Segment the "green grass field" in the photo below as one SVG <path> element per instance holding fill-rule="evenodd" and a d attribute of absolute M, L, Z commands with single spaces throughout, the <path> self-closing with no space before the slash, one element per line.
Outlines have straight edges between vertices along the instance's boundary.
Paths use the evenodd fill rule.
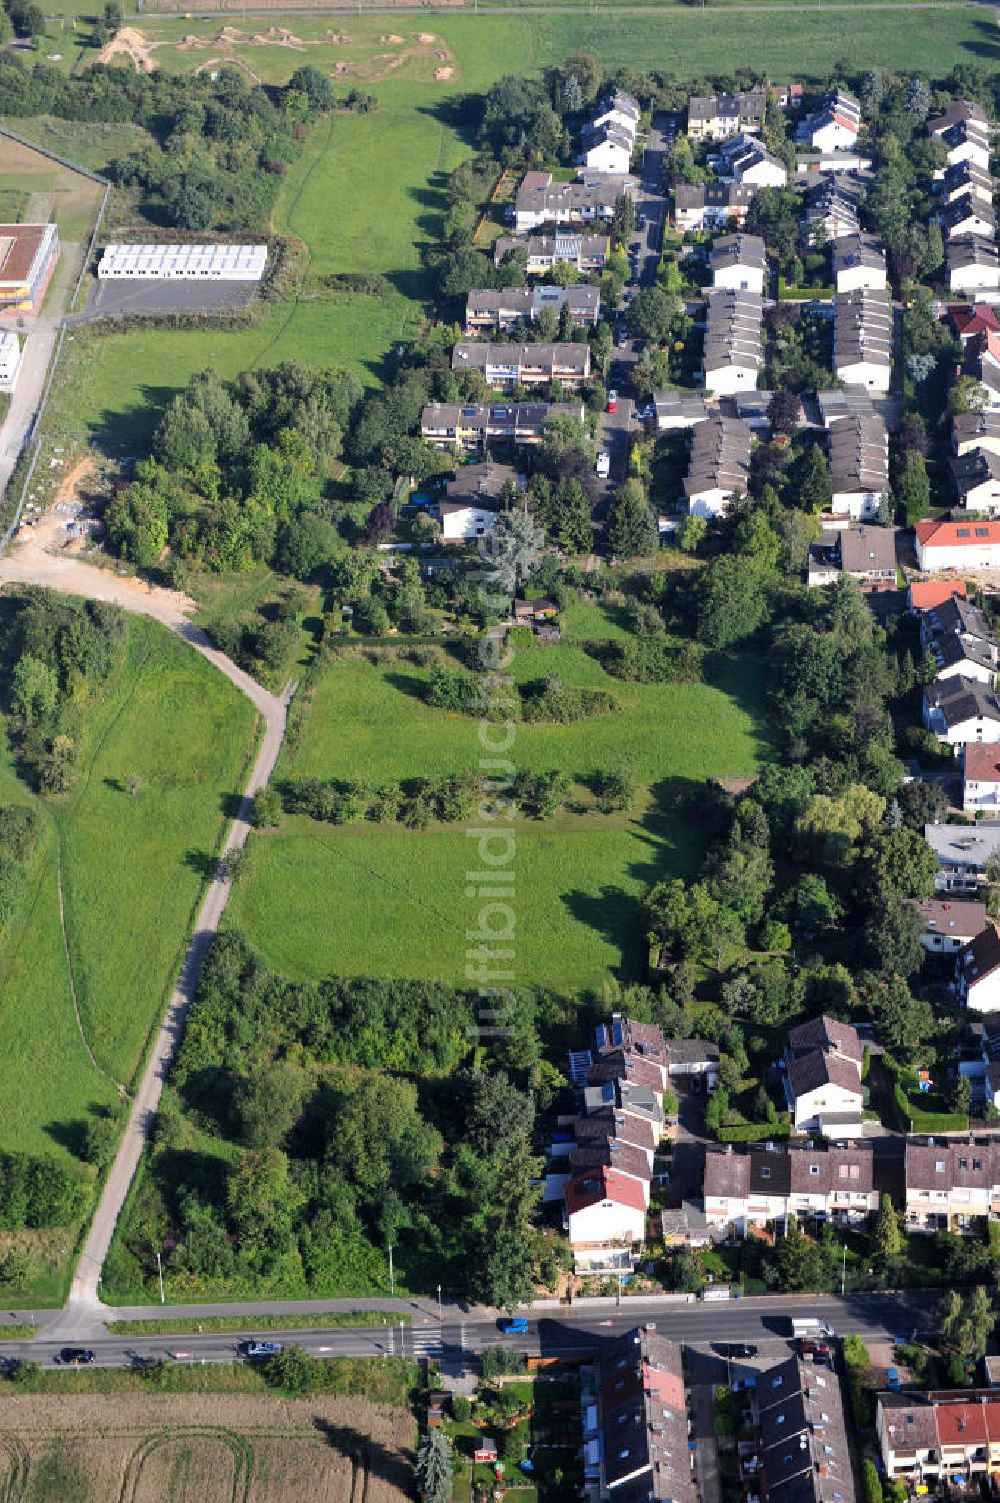
<path fill-rule="evenodd" d="M 626 761 L 644 790 L 633 813 L 610 816 L 564 811 L 552 822 L 516 821 L 517 983 L 567 993 L 598 985 L 609 971 L 630 979 L 642 975 L 645 961 L 638 903 L 650 883 L 667 874 L 693 872 L 701 855 L 701 836 L 684 811 L 685 796 L 707 777 L 750 773 L 766 755 L 760 673 L 743 661 L 722 664 L 717 684 L 628 686 L 613 682 L 579 647 L 563 644 L 522 650 L 513 671 L 522 680 L 555 672 L 567 683 L 612 688 L 621 706 L 614 713 L 573 725 L 519 725 L 511 758 L 517 769 L 561 769 L 577 780 Z M 277 834 L 254 837 L 247 876 L 234 895 L 227 918 L 276 969 L 302 979 L 330 974 L 401 975 L 464 982 L 466 933 L 480 905 L 464 897 L 465 872 L 475 865 L 474 849 L 463 829 L 445 825 L 423 832 L 365 824 L 337 828 L 296 815 Z M 376 666 L 358 657 L 334 661 L 321 675 L 301 732 L 279 769 L 279 776 L 385 780 L 475 770 L 482 754 L 475 720 L 429 708 L 418 696 L 427 672 L 399 662 Z M 576 630 L 602 632 L 597 607 L 576 610 Z"/>
<path fill-rule="evenodd" d="M 40 1151 L 73 1146 L 76 1123 L 115 1097 L 113 1080 L 129 1083 L 140 1063 L 150 1030 L 159 1017 L 204 880 L 205 864 L 220 840 L 226 802 L 241 784 L 253 726 L 253 709 L 221 675 L 162 628 L 140 620 L 130 624 L 127 662 L 86 717 L 78 783 L 62 804 L 47 804 L 46 837 L 29 900 L 0 937 L 0 1076 L 4 1083 L 0 1147 Z M 87 1054 L 74 1017 L 57 905 L 57 841 L 61 851 L 67 937 L 83 1026 L 100 1071 Z M 7 767 L 0 771 L 0 798 L 29 797 Z M 126 779 L 142 780 L 136 797 L 125 790 Z"/>

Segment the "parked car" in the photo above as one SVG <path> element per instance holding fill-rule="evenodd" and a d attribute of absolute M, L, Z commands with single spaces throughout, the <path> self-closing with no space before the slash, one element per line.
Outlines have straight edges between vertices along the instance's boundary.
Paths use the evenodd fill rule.
<path fill-rule="evenodd" d="M 745 1343 L 720 1343 L 716 1348 L 721 1356 L 732 1359 L 741 1358 L 751 1358 L 757 1355 L 757 1346 Z"/>
<path fill-rule="evenodd" d="M 603 479 L 609 478 L 610 472 L 610 454 L 606 451 L 602 451 L 597 455 L 596 468 L 596 474 L 598 478 Z"/>
<path fill-rule="evenodd" d="M 239 1355 L 249 1360 L 262 1360 L 278 1354 L 283 1350 L 282 1344 L 273 1342 L 253 1340 L 240 1341 L 237 1348 Z"/>
<path fill-rule="evenodd" d="M 497 1323 L 500 1331 L 505 1334 L 522 1335 L 528 1333 L 528 1320 L 523 1317 L 512 1317 L 508 1316 L 499 1318 Z"/>
<path fill-rule="evenodd" d="M 895 1392 L 899 1392 L 902 1386 L 898 1369 L 893 1366 L 887 1367 L 886 1378 L 886 1384 L 889 1391 Z"/>
<path fill-rule="evenodd" d="M 87 1348 L 63 1347 L 55 1360 L 59 1363 L 70 1365 L 86 1365 L 94 1363 L 96 1359 L 93 1350 Z"/>
<path fill-rule="evenodd" d="M 645 228 L 646 223 L 646 219 L 644 215 L 640 213 L 637 217 L 636 224 L 638 229 L 641 230 Z"/>
<path fill-rule="evenodd" d="M 607 412 L 613 415 L 617 410 L 617 406 L 618 394 L 616 389 L 610 389 L 607 394 Z"/>

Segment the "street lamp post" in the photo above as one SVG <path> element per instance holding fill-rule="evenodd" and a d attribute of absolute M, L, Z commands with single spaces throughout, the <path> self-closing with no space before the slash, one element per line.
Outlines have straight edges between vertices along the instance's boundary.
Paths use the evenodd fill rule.
<path fill-rule="evenodd" d="M 165 1299 L 163 1282 L 161 1252 L 158 1250 L 156 1254 L 157 1260 L 159 1284 L 161 1306 L 165 1303 Z"/>

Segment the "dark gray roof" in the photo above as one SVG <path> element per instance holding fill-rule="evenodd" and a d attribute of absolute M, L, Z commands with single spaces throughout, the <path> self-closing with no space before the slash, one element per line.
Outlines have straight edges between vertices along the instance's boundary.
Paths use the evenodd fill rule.
<path fill-rule="evenodd" d="M 995 694 L 978 681 L 958 675 L 943 680 L 939 680 L 924 689 L 928 704 L 939 710 L 947 727 L 951 728 L 972 719 L 985 719 L 1000 722 L 1000 703 Z"/>

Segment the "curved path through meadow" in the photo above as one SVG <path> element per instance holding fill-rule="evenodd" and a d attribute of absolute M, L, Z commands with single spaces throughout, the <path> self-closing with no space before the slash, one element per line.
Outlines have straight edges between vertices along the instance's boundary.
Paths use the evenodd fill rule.
<path fill-rule="evenodd" d="M 49 1329 L 67 1337 L 99 1327 L 105 1312 L 99 1293 L 100 1276 L 116 1225 L 154 1121 L 160 1096 L 181 1036 L 202 965 L 226 907 L 231 885 L 226 875 L 225 856 L 244 847 L 250 831 L 250 799 L 269 782 L 281 748 L 292 689 L 280 697 L 271 694 L 210 643 L 204 632 L 189 621 L 195 603 L 183 594 L 115 575 L 69 556 L 50 553 L 37 539 L 22 534 L 23 541 L 0 560 L 0 584 L 34 585 L 115 604 L 128 611 L 152 617 L 176 633 L 221 672 L 252 702 L 263 720 L 263 736 L 237 814 L 227 834 L 218 867 L 203 899 L 178 980 L 148 1059 L 115 1160 L 107 1176 L 79 1259 L 66 1308 Z"/>

